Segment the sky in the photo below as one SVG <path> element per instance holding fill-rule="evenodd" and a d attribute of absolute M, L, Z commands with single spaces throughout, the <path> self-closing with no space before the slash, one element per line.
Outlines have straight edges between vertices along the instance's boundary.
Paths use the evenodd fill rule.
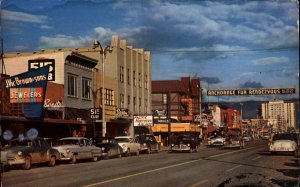
<path fill-rule="evenodd" d="M 200 78 L 202 88 L 204 93 L 208 90 L 224 90 L 275 88 L 296 88 L 296 94 L 283 95 L 233 96 L 204 97 L 204 101 L 262 101 L 280 98 L 284 99 L 299 98 L 299 27 L 297 23 L 299 19 L 299 3 L 294 0 L 270 0 L 266 1 L 244 0 L 217 0 L 213 1 L 189 0 L 23 0 L 1 0 L 1 36 L 3 40 L 4 52 L 29 51 L 51 48 L 76 47 L 90 47 L 95 39 L 106 45 L 110 43 L 112 35 L 116 34 L 135 48 L 141 48 L 151 52 L 152 70 L 152 80 L 178 80 L 182 77 Z"/>

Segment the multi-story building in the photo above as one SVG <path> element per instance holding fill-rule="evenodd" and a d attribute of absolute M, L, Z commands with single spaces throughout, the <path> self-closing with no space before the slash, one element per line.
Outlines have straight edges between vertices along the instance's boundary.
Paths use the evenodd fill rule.
<path fill-rule="evenodd" d="M 22 110 L 24 103 L 14 104 L 16 103 L 10 103 L 10 98 L 1 102 L 2 105 L 9 106 L 8 110 L 2 110 L 2 115 L 8 116 L 3 122 L 7 126 L 3 128 L 8 128 L 18 133 L 23 133 L 31 127 L 35 128 L 44 136 L 52 136 L 51 132 L 55 136 L 60 136 L 69 135 L 73 133 L 72 131 L 84 131 L 81 133 L 88 133 L 87 130 L 92 130 L 91 123 L 89 120 L 89 108 L 92 108 L 92 99 L 91 95 L 87 90 L 92 84 L 93 74 L 92 76 L 93 68 L 97 65 L 97 60 L 79 54 L 71 51 L 52 50 L 54 51 L 24 52 L 17 52 L 5 53 L 4 59 L 6 74 L 13 76 L 48 65 L 49 66 L 48 83 L 45 94 L 44 107 L 42 118 L 34 119 L 27 119 Z M 5 94 L 3 94 L 1 99 L 4 99 Z M 12 123 L 11 119 L 14 119 Z"/>
<path fill-rule="evenodd" d="M 74 130 L 79 131 L 90 131 L 90 136 L 104 135 L 113 136 L 119 135 L 126 131 L 131 135 L 135 134 L 132 122 L 133 115 L 151 114 L 151 89 L 150 85 L 151 75 L 151 68 L 150 53 L 141 49 L 136 49 L 131 46 L 127 46 L 126 40 L 120 40 L 117 36 L 113 36 L 110 46 L 112 51 L 103 56 L 100 45 L 91 45 L 91 47 L 83 48 L 50 49 L 31 52 L 13 52 L 4 54 L 4 62 L 7 75 L 14 75 L 44 66 L 50 65 L 48 84 L 44 104 L 45 112 L 43 118 L 38 120 L 37 125 L 47 123 L 47 126 L 42 127 L 54 128 L 53 123 L 65 124 L 61 131 L 70 131 L 71 136 Z M 17 123 L 23 124 L 23 131 L 29 128 L 28 124 L 32 124 L 32 120 L 23 118 L 25 119 Z M 101 112 L 104 105 L 104 115 L 106 124 L 104 127 Z M 76 124 L 80 126 L 75 128 L 73 124 Z"/>
<path fill-rule="evenodd" d="M 295 129 L 297 124 L 296 119 L 296 103 L 286 102 L 284 100 L 276 99 L 271 101 L 267 103 L 262 103 L 262 115 L 263 119 L 268 120 L 268 125 L 274 127 L 272 128 L 278 131 L 286 131 L 290 129 Z"/>
<path fill-rule="evenodd" d="M 201 94 L 200 79 L 190 79 L 190 77 L 182 77 L 181 80 L 162 80 L 152 81 L 152 108 L 155 113 L 158 111 L 165 111 L 165 116 L 159 116 L 169 119 L 169 124 L 163 120 L 154 120 L 153 132 L 158 136 L 167 144 L 168 139 L 171 133 L 186 133 L 190 132 L 198 134 L 200 133 L 200 128 L 196 124 L 194 120 L 195 116 L 199 116 L 200 112 L 200 102 Z"/>

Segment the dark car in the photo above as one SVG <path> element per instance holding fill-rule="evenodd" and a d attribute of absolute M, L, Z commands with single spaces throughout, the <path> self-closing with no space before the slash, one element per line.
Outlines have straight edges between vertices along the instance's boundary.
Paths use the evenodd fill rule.
<path fill-rule="evenodd" d="M 223 148 L 236 148 L 241 149 L 245 148 L 245 142 L 241 135 L 237 134 L 230 134 L 226 136 L 225 142 Z"/>
<path fill-rule="evenodd" d="M 116 157 L 120 158 L 123 152 L 122 148 L 114 138 L 110 137 L 97 137 L 95 140 L 95 146 L 100 147 L 102 151 L 102 157 L 107 158 Z"/>
<path fill-rule="evenodd" d="M 22 166 L 23 169 L 30 169 L 32 164 L 41 163 L 48 163 L 49 166 L 53 166 L 57 163 L 55 162 L 60 160 L 60 155 L 58 151 L 54 149 L 49 145 L 45 139 L 41 138 L 35 138 L 31 139 L 27 138 L 24 138 L 20 139 L 15 139 L 10 142 L 7 151 L 7 163 L 9 166 L 18 165 Z"/>
<path fill-rule="evenodd" d="M 187 152 L 191 153 L 193 152 L 197 152 L 199 143 L 196 137 L 192 135 L 179 135 L 174 141 L 171 145 L 171 152 Z"/>
<path fill-rule="evenodd" d="M 149 134 L 144 134 L 136 136 L 136 140 L 141 144 L 141 152 L 144 152 L 149 154 L 153 152 L 159 152 L 160 148 L 159 144 L 154 136 L 155 135 Z"/>

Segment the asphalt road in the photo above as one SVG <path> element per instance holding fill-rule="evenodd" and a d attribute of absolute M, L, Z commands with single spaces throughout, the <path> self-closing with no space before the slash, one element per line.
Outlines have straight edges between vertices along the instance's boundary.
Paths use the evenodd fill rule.
<path fill-rule="evenodd" d="M 85 161 L 75 164 L 62 163 L 54 167 L 49 167 L 45 165 L 39 165 L 35 166 L 30 170 L 25 170 L 14 168 L 4 172 L 1 177 L 2 181 L 4 187 L 31 186 L 73 186 L 80 186 L 91 187 L 98 186 L 113 187 L 117 186 L 128 187 L 142 186 L 149 187 L 169 186 L 174 187 L 200 187 L 245 186 L 249 187 L 260 186 L 297 186 L 299 178 L 299 159 L 291 155 L 270 155 L 267 151 L 267 141 L 248 142 L 245 149 L 239 150 L 220 150 L 216 148 L 208 148 L 204 146 L 200 147 L 197 153 L 170 153 L 165 150 L 158 153 L 149 154 L 104 160 L 93 162 Z"/>

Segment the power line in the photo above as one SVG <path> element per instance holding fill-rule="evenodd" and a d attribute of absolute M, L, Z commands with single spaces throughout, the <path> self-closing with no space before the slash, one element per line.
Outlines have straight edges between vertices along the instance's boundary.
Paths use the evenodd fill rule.
<path fill-rule="evenodd" d="M 245 49 L 227 50 L 172 50 L 154 49 L 150 49 L 148 50 L 153 52 L 170 53 L 195 53 L 212 54 L 218 54 L 218 53 L 222 54 L 227 53 L 231 54 L 232 53 L 249 52 L 275 52 L 282 51 L 297 50 L 300 48 L 296 47 L 283 47 L 281 48 L 265 48 L 249 49 Z"/>

